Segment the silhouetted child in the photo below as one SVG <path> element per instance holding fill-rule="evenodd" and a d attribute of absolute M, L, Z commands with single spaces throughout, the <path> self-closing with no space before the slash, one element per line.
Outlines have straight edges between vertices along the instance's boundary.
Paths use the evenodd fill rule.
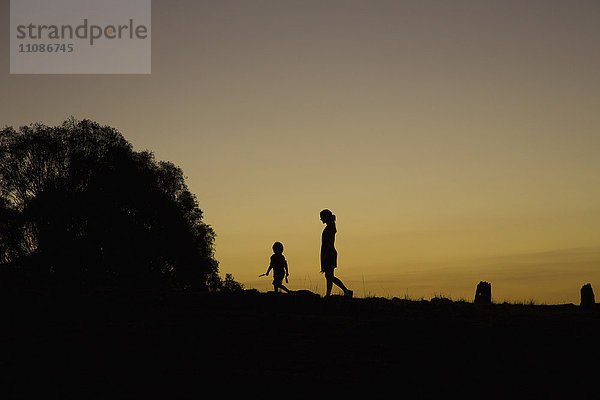
<path fill-rule="evenodd" d="M 272 247 L 274 254 L 270 258 L 270 264 L 266 273 L 267 277 L 272 268 L 274 280 L 273 278 L 274 293 L 278 293 L 280 288 L 281 289 L 289 293 L 289 290 L 281 283 L 285 277 L 287 284 L 287 278 L 289 275 L 287 262 L 283 254 L 283 245 L 279 242 L 275 242 Z"/>

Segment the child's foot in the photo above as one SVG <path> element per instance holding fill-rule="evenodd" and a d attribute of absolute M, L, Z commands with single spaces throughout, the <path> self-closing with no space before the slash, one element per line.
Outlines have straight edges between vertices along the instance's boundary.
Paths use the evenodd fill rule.
<path fill-rule="evenodd" d="M 345 294 L 346 297 L 348 297 L 352 298 L 353 296 L 353 291 L 351 290 L 347 290 Z"/>

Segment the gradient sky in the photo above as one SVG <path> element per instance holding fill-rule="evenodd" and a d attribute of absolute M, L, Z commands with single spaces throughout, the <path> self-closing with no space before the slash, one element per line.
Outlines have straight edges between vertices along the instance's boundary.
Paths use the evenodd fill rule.
<path fill-rule="evenodd" d="M 89 118 L 119 129 L 137 150 L 152 149 L 158 159 L 169 160 L 182 167 L 207 219 L 217 232 L 216 253 L 222 273 L 231 272 L 239 282 L 262 291 L 272 288 L 270 278 L 256 278 L 266 269 L 273 241 L 283 242 L 291 273 L 289 288 L 325 292 L 325 278 L 319 273 L 320 209 L 330 208 L 338 217 L 339 277 L 360 296 L 430 298 L 437 294 L 471 301 L 478 281 L 490 280 L 494 301 L 579 302 L 579 287 L 588 282 L 600 290 L 600 3 L 596 1 L 486 1 L 380 1 L 324 0 L 318 1 L 154 0 L 152 12 L 152 75 L 9 75 L 9 0 L 0 0 L 3 29 L 0 50 L 5 56 L 0 66 L 0 125 L 19 126 L 39 121 L 54 126 L 68 117 Z"/>

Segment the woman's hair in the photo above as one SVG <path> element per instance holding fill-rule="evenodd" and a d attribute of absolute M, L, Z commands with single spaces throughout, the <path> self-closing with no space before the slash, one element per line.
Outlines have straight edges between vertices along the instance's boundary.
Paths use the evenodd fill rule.
<path fill-rule="evenodd" d="M 336 217 L 329 209 L 325 209 L 320 212 L 320 217 L 326 222 L 335 222 L 336 218 Z"/>
<path fill-rule="evenodd" d="M 272 247 L 274 253 L 282 253 L 283 251 L 283 246 L 281 242 L 275 242 Z"/>

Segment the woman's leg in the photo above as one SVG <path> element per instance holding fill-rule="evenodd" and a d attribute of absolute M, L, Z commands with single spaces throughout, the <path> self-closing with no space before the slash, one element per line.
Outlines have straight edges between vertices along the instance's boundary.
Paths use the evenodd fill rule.
<path fill-rule="evenodd" d="M 334 283 L 344 291 L 345 294 L 346 292 L 347 294 L 348 290 L 340 279 L 336 277 L 333 277 L 332 280 L 333 284 Z"/>
<path fill-rule="evenodd" d="M 333 282 L 331 278 L 326 274 L 326 297 L 328 297 L 330 296 L 333 284 Z"/>
<path fill-rule="evenodd" d="M 326 269 L 325 271 L 326 285 L 326 297 L 328 297 L 330 296 L 333 284 L 333 277 L 334 279 L 333 273 L 333 269 Z"/>
<path fill-rule="evenodd" d="M 327 281 L 327 292 L 326 296 L 329 296 L 331 292 L 334 283 L 343 290 L 346 295 L 348 295 L 351 291 L 346 288 L 346 287 L 340 279 L 334 276 L 334 269 L 330 269 L 325 272 L 325 276 Z"/>

